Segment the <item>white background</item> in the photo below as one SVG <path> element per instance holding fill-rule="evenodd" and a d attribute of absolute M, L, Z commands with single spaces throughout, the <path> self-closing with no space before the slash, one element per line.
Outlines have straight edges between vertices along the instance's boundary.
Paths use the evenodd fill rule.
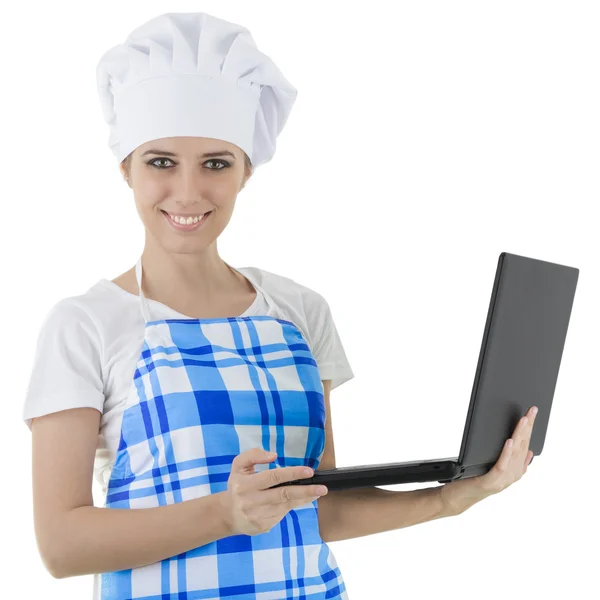
<path fill-rule="evenodd" d="M 328 301 L 356 377 L 331 394 L 337 466 L 458 456 L 498 255 L 504 251 L 577 267 L 580 275 L 544 449 L 519 482 L 458 516 L 331 544 L 352 600 L 383 598 L 589 598 L 597 593 L 598 488 L 595 476 L 599 409 L 598 374 L 600 267 L 598 248 L 600 11 L 596 2 L 385 2 L 230 1 L 203 2 L 12 3 L 2 16 L 2 151 L 2 354 L 4 486 L 1 497 L 3 594 L 8 598 L 91 599 L 92 575 L 56 580 L 45 570 L 37 550 L 33 526 L 31 483 L 31 434 L 20 418 L 41 320 L 60 298 L 83 293 L 101 277 L 111 279 L 133 266 L 143 249 L 144 229 L 111 151 L 96 91 L 95 66 L 105 49 L 122 42 L 132 29 L 163 12 L 203 11 L 249 27 L 260 50 L 271 56 L 300 94 L 271 162 L 260 167 L 239 196 L 231 222 L 219 240 L 219 254 L 233 266 L 257 266 L 291 278 L 320 292 Z M 437 484 L 387 486 L 406 491 Z"/>

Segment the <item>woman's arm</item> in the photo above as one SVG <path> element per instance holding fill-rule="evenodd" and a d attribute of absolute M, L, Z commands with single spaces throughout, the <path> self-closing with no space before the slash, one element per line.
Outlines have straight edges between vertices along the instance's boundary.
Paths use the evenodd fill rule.
<path fill-rule="evenodd" d="M 100 417 L 99 411 L 92 408 L 74 408 L 35 418 L 32 423 L 32 459 L 34 523 L 38 547 L 43 562 L 50 574 L 57 578 L 116 571 L 148 565 L 231 535 L 223 510 L 222 498 L 223 492 L 196 499 L 161 507 L 142 509 L 123 509 L 93 507 L 92 484 L 93 468 Z"/>
<path fill-rule="evenodd" d="M 406 527 L 436 519 L 454 515 L 444 510 L 439 492 L 443 485 L 418 490 L 402 491 L 385 490 L 375 487 L 355 488 L 344 490 L 332 490 L 326 495 L 318 499 L 320 518 L 321 537 L 326 543 L 365 536 Z"/>

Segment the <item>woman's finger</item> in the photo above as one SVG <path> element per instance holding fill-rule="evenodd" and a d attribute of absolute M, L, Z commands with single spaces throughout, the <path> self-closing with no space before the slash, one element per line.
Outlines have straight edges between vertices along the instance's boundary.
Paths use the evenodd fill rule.
<path fill-rule="evenodd" d="M 513 438 L 509 438 L 506 442 L 498 462 L 499 469 L 503 472 L 507 470 L 514 450 L 514 442 Z"/>
<path fill-rule="evenodd" d="M 528 467 L 532 460 L 534 455 L 532 451 L 529 451 L 527 457 L 526 463 L 525 465 L 525 469 Z"/>

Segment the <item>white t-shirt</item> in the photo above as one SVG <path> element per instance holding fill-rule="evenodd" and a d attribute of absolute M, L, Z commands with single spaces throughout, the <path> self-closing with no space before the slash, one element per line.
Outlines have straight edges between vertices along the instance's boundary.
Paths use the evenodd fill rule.
<path fill-rule="evenodd" d="M 42 324 L 38 337 L 34 360 L 24 404 L 23 419 L 30 429 L 32 418 L 63 410 L 80 407 L 94 407 L 102 414 L 94 467 L 94 476 L 105 494 L 119 444 L 123 410 L 144 338 L 144 323 L 139 296 L 126 291 L 110 280 L 101 279 L 83 294 L 64 298 L 51 307 Z M 331 390 L 354 377 L 326 300 L 319 293 L 288 278 L 256 267 L 235 268 L 253 283 L 257 282 L 271 297 L 281 318 L 291 321 L 299 328 L 315 358 L 322 380 L 332 380 Z M 152 319 L 190 318 L 157 301 L 146 298 Z M 257 298 L 241 316 L 266 315 L 267 303 L 257 287 Z"/>

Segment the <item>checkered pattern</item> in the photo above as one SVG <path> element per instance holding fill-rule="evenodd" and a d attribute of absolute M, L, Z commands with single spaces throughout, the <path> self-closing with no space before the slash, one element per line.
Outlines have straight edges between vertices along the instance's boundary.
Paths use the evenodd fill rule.
<path fill-rule="evenodd" d="M 265 315 L 211 319 L 171 319 L 146 322 L 144 341 L 123 415 L 120 443 L 108 488 L 105 506 L 115 508 L 145 508 L 172 504 L 226 490 L 233 459 L 239 454 L 254 447 L 277 452 L 277 464 L 282 467 L 305 465 L 317 469 L 325 446 L 325 412 L 323 391 L 317 364 L 300 330 L 292 322 Z M 344 582 L 333 554 L 318 533 L 318 505 L 316 501 L 290 511 L 268 532 L 254 536 L 238 535 L 224 538 L 154 564 L 133 569 L 101 574 L 100 600 L 148 599 L 155 600 L 177 598 L 209 600 L 223 598 L 232 600 L 347 599 Z M 256 471 L 278 467 L 275 463 L 255 466 Z"/>

